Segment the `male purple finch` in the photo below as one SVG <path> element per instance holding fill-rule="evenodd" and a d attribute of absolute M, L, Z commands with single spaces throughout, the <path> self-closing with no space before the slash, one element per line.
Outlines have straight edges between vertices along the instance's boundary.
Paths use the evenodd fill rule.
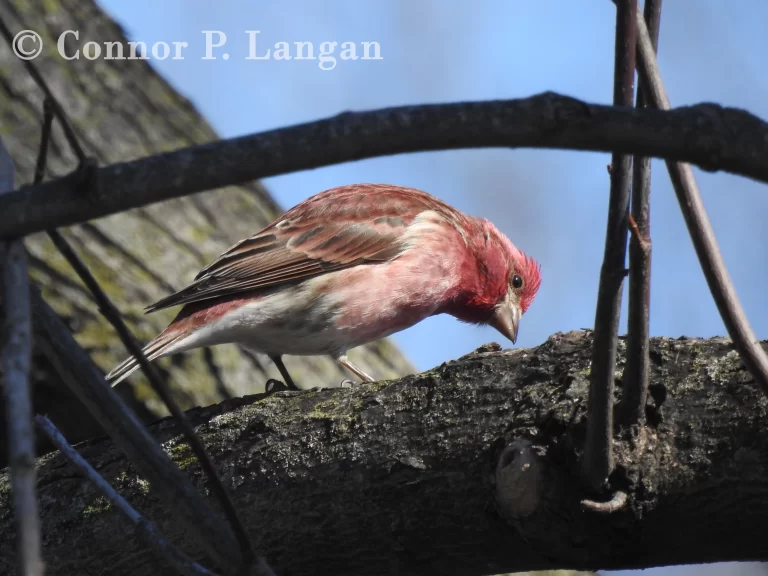
<path fill-rule="evenodd" d="M 184 304 L 172 323 L 143 349 L 150 360 L 200 347 L 234 342 L 271 357 L 289 387 L 296 388 L 281 359 L 282 355 L 329 355 L 365 382 L 375 380 L 346 359 L 347 350 L 389 336 L 434 315 L 446 312 L 464 322 L 490 325 L 515 343 L 520 319 L 533 301 L 541 281 L 539 265 L 517 248 L 489 220 L 468 216 L 424 191 L 391 185 L 361 184 L 334 188 L 308 198 L 253 236 L 239 242 L 199 273 L 192 284 L 146 308 L 147 312 Z M 114 386 L 140 367 L 133 356 L 114 368 L 106 378 Z"/>

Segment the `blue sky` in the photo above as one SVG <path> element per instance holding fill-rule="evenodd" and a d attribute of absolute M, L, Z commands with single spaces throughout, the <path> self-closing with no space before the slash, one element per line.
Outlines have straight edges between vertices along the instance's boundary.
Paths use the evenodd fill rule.
<path fill-rule="evenodd" d="M 427 0 L 349 1 L 212 2 L 201 0 L 103 0 L 99 3 L 123 25 L 132 40 L 190 43 L 182 60 L 151 61 L 158 71 L 194 103 L 222 137 L 231 137 L 326 117 L 345 111 L 411 104 L 523 97 L 549 90 L 597 103 L 611 103 L 615 9 L 610 1 Z M 267 179 L 265 184 L 285 209 L 323 189 L 354 182 L 386 182 L 424 189 L 469 213 L 491 219 L 513 242 L 541 263 L 543 281 L 538 297 L 521 322 L 518 346 L 537 346 L 553 333 L 592 326 L 604 241 L 608 191 L 608 154 L 561 151 L 497 149 L 410 154 L 355 162 Z M 663 7 L 659 61 L 673 107 L 705 101 L 743 108 L 768 119 L 768 75 L 763 74 L 768 45 L 768 3 L 760 1 L 676 0 Z M 701 271 L 663 164 L 654 160 L 652 199 L 652 252 L 651 335 L 707 337 L 726 333 Z M 735 288 L 759 338 L 768 340 L 768 309 L 765 305 L 765 287 L 768 280 L 768 245 L 763 220 L 768 212 L 768 192 L 764 185 L 727 174 L 710 174 L 694 169 Z M 449 317 L 434 317 L 394 337 L 418 369 L 427 369 L 493 340 L 512 345 L 491 329 L 463 325 Z M 339 61 L 333 70 L 320 70 L 317 61 L 248 60 L 248 30 L 259 30 L 257 53 L 279 41 L 342 42 L 378 41 L 382 60 Z M 204 29 L 225 32 L 228 44 L 214 51 L 215 60 L 204 60 Z M 744 565 L 732 573 L 758 574 L 756 565 Z M 659 574 L 685 574 L 693 569 L 658 569 Z M 626 331 L 626 298 L 621 331 Z M 710 573 L 726 574 L 720 565 Z"/>

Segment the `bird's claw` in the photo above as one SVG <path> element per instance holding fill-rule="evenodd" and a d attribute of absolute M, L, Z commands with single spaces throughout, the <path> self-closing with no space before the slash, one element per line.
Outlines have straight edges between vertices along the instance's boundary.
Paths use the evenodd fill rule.
<path fill-rule="evenodd" d="M 358 383 L 350 379 L 344 379 L 340 384 L 341 389 L 342 388 L 351 388 Z"/>
<path fill-rule="evenodd" d="M 265 393 L 270 395 L 280 391 L 288 390 L 287 385 L 280 381 L 275 379 L 268 379 L 265 385 Z"/>

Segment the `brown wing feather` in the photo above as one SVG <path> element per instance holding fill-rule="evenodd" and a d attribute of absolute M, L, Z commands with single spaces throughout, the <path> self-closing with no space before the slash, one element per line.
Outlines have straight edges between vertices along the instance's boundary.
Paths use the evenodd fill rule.
<path fill-rule="evenodd" d="M 426 210 L 436 210 L 452 221 L 461 217 L 460 213 L 428 194 L 417 190 L 381 185 L 356 185 L 333 189 L 314 196 L 290 210 L 277 220 L 253 236 L 234 245 L 198 274 L 191 285 L 149 306 L 147 312 L 209 299 L 296 282 L 356 265 L 386 261 L 396 257 L 403 248 L 401 236 L 416 215 Z M 376 193 L 376 201 L 372 204 L 368 195 L 360 192 Z"/>

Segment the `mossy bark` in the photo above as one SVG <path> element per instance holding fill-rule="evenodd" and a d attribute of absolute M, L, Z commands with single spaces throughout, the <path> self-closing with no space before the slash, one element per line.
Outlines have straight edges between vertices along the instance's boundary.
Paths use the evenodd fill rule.
<path fill-rule="evenodd" d="M 239 398 L 189 412 L 233 495 L 257 547 L 278 574 L 484 574 L 560 568 L 593 570 L 768 558 L 764 537 L 768 522 L 768 400 L 755 385 L 727 339 L 653 339 L 651 343 L 651 380 L 646 429 L 618 431 L 615 440 L 616 467 L 610 488 L 628 493 L 628 505 L 611 515 L 585 511 L 579 501 L 588 495 L 580 489 L 578 461 L 586 428 L 586 404 L 592 339 L 590 333 L 556 334 L 538 348 L 500 351 L 492 346 L 422 374 L 345 389 L 316 389 Z M 153 574 L 163 565 L 133 538 L 124 521 L 57 453 L 40 458 L 39 483 L 48 573 Z M 89 442 L 79 449 L 124 495 L 192 556 L 206 562 L 114 446 L 107 440 Z M 205 480 L 171 419 L 152 425 L 152 432 L 176 461 L 205 490 Z M 0 476 L 0 556 L 12 563 L 14 542 L 7 476 Z M 625 346 L 620 340 L 618 370 L 623 370 Z M 620 402 L 622 378 L 618 372 L 616 398 Z"/>
<path fill-rule="evenodd" d="M 66 47 L 70 54 L 87 41 L 126 41 L 124 32 L 91 0 L 11 0 L 0 5 L 11 31 L 33 29 L 43 37 L 44 51 L 34 62 L 65 109 L 86 153 L 104 165 L 216 140 L 218 136 L 191 104 L 156 74 L 146 60 L 65 60 L 56 52 L 56 40 L 64 30 L 80 30 L 80 41 Z M 142 308 L 190 282 L 199 270 L 239 239 L 249 236 L 283 212 L 258 181 L 248 185 L 217 190 L 154 205 L 62 230 L 143 342 L 155 336 L 176 313 L 175 309 L 144 316 Z M 111 326 L 102 318 L 87 290 L 44 233 L 27 237 L 32 281 L 40 287 L 46 301 L 63 317 L 98 366 L 106 372 L 127 355 Z M 216 403 L 228 397 L 261 392 L 266 380 L 280 375 L 266 357 L 251 355 L 234 346 L 219 346 L 159 362 L 184 407 Z M 31 183 L 40 139 L 43 94 L 5 42 L 0 42 L 0 135 L 16 166 L 16 186 Z M 35 354 L 35 401 L 38 411 L 48 413 L 69 437 L 77 441 L 99 434 L 101 430 L 69 393 L 39 353 Z M 412 372 L 413 368 L 391 341 L 387 340 L 351 351 L 351 358 L 367 372 L 388 379 Z M 311 379 L 335 386 L 348 376 L 329 357 L 302 358 L 288 357 L 286 364 L 299 385 Z M 123 394 L 145 418 L 167 413 L 141 374 L 120 387 Z M 47 177 L 63 176 L 78 165 L 58 125 L 54 124 Z M 4 408 L 0 405 L 0 466 L 5 464 Z"/>

